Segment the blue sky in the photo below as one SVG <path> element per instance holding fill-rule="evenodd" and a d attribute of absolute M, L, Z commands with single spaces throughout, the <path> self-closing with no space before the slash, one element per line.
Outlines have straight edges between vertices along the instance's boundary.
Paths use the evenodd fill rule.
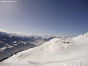
<path fill-rule="evenodd" d="M 11 3 L 7 2 L 9 3 L 4 3 L 0 2 L 0 29 L 2 29 L 6 30 L 10 32 L 21 33 L 26 34 L 47 35 L 51 35 L 68 36 L 74 36 L 84 33 L 88 32 L 88 5 L 88 1 L 86 0 L 17 0 L 17 2 Z M 6 0 L 8 1 L 10 0 Z"/>

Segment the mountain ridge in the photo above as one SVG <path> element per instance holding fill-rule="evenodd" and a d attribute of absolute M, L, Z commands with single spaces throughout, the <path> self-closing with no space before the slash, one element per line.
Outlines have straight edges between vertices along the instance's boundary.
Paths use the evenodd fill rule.
<path fill-rule="evenodd" d="M 66 66 L 71 66 L 69 65 L 74 66 L 86 66 L 88 63 L 88 55 L 87 51 L 88 47 L 88 41 L 87 43 L 88 38 L 87 36 L 86 39 L 75 39 L 79 37 L 80 38 L 85 37 L 85 35 L 88 35 L 86 34 L 83 35 L 80 35 L 76 37 L 68 38 L 55 38 L 48 41 L 42 45 L 31 49 L 25 50 L 27 51 L 23 51 L 21 52 L 16 54 L 2 62 L 5 63 L 9 63 L 10 65 L 10 63 L 14 65 L 15 64 L 23 64 L 21 63 L 25 64 L 28 64 L 32 66 L 34 65 L 37 66 L 56 66 L 54 65 L 63 66 L 65 65 Z M 81 40 L 81 42 L 79 41 Z M 82 63 L 84 64 L 81 64 Z M 42 64 L 44 65 L 41 65 Z"/>
<path fill-rule="evenodd" d="M 0 32 L 0 60 L 1 60 L 5 58 L 9 57 L 15 53 L 19 52 L 20 51 L 26 50 L 40 45 L 53 38 L 55 37 L 52 36 L 47 36 L 41 37 L 43 36 L 28 35 L 29 36 L 25 35 L 22 35 L 10 33 L 5 32 L 1 31 Z M 8 54 L 8 52 L 9 52 L 9 53 Z"/>

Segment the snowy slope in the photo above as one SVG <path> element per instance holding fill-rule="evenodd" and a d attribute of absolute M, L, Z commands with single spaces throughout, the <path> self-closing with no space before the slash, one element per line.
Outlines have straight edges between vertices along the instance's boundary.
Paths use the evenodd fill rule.
<path fill-rule="evenodd" d="M 3 66 L 3 64 L 9 64 L 9 66 L 12 65 L 10 66 L 14 65 L 13 66 L 16 64 L 17 66 L 21 65 L 22 66 L 22 65 L 29 66 L 87 66 L 88 64 L 88 52 L 87 54 L 88 50 L 88 33 L 85 33 L 87 34 L 76 36 L 78 37 L 68 38 L 56 38 L 52 39 L 49 41 L 38 47 L 32 48 L 28 50 L 20 52 L 21 53 L 16 54 L 9 58 L 3 61 L 1 64 Z"/>
<path fill-rule="evenodd" d="M 40 45 L 53 38 L 55 37 L 53 36 L 44 36 L 32 35 L 28 35 L 16 34 L 5 32 L 0 31 L 0 61 L 2 61 L 2 60 L 7 58 L 8 57 L 9 57 L 15 53 L 17 53 L 17 52 L 29 49 L 33 47 L 39 46 Z M 8 54 L 8 52 L 9 52 L 9 53 Z"/>

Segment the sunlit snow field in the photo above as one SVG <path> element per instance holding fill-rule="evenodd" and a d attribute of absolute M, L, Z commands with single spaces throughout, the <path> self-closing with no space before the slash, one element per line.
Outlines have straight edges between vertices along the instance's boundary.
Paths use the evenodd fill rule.
<path fill-rule="evenodd" d="M 25 66 L 23 65 L 28 66 L 87 66 L 88 64 L 88 52 L 87 54 L 88 50 L 88 33 L 85 33 L 87 34 L 76 36 L 78 37 L 66 38 L 55 38 L 48 41 L 42 45 L 34 48 L 29 49 L 25 51 L 20 52 L 5 60 L 0 63 L 0 66 L 20 66 L 18 65 Z"/>

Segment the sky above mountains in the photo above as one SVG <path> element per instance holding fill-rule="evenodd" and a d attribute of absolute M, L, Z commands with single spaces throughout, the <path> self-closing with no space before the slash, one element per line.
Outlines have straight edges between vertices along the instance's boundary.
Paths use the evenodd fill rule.
<path fill-rule="evenodd" d="M 74 36 L 87 32 L 88 30 L 87 31 L 88 25 L 88 1 L 86 0 L 11 0 L 14 1 L 18 1 L 16 2 L 2 2 L 2 0 L 0 0 L 0 29 L 2 29 L 6 30 L 10 32 L 21 33 L 26 34 L 30 34 L 47 35 L 52 35 L 69 36 Z M 3 0 L 6 1 L 12 1 L 10 0 Z"/>

